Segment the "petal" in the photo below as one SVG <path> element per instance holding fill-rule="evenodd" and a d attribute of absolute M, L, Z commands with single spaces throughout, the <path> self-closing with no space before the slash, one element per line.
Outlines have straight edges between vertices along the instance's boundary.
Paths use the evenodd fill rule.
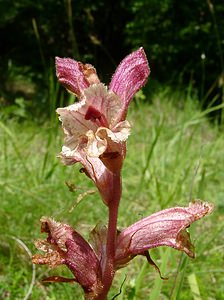
<path fill-rule="evenodd" d="M 87 155 L 91 157 L 98 157 L 106 150 L 107 146 L 107 142 L 106 138 L 101 138 L 101 137 L 97 135 L 97 133 L 100 128 L 99 128 L 96 133 L 96 134 L 91 130 L 89 130 L 86 134 L 86 135 L 88 139 L 87 146 L 86 145 L 87 151 Z"/>
<path fill-rule="evenodd" d="M 80 63 L 82 70 L 83 73 L 85 77 L 89 84 L 90 85 L 96 84 L 100 83 L 100 81 L 97 75 L 96 70 L 91 64 L 84 64 Z"/>
<path fill-rule="evenodd" d="M 130 124 L 127 120 L 120 122 L 112 129 L 114 130 L 107 131 L 108 136 L 110 137 L 112 141 L 117 142 L 117 143 L 126 141 L 128 137 L 130 134 L 131 125 Z"/>
<path fill-rule="evenodd" d="M 70 166 L 68 165 L 72 165 L 78 162 L 80 162 L 80 158 L 78 154 L 77 156 L 78 151 L 77 153 L 76 149 L 78 146 L 78 145 L 75 141 L 73 145 L 72 143 L 72 147 L 63 146 L 62 149 L 62 150 L 58 155 L 57 157 L 61 158 L 61 162 L 65 165 Z"/>
<path fill-rule="evenodd" d="M 68 58 L 62 58 L 56 57 L 56 74 L 60 83 L 66 87 L 69 91 L 79 96 L 82 94 L 83 90 L 89 86 L 94 83 L 98 83 L 99 81 L 95 70 L 94 67 L 88 64 L 85 65 L 72 59 Z"/>
<path fill-rule="evenodd" d="M 115 130 L 117 131 L 113 131 L 107 128 L 103 127 L 98 128 L 95 134 L 91 131 L 86 134 L 88 137 L 88 142 L 86 148 L 87 155 L 90 157 L 99 157 L 107 169 L 108 169 L 114 174 L 119 174 L 125 157 L 126 151 L 126 147 L 125 140 L 127 139 L 130 132 L 130 126 L 127 120 L 119 123 Z"/>
<path fill-rule="evenodd" d="M 132 53 L 122 60 L 122 61 L 116 70 L 113 76 L 110 84 L 109 89 L 119 96 L 123 102 L 123 108 L 122 115 L 124 120 L 127 111 L 128 105 L 135 93 L 145 84 L 150 73 L 150 70 L 148 64 L 147 58 L 144 51 L 142 47 L 136 51 Z"/>
<path fill-rule="evenodd" d="M 85 291 L 89 292 L 94 290 L 98 283 L 101 279 L 101 272 L 98 260 L 93 250 L 90 246 L 79 234 L 75 233 L 73 236 L 73 240 L 67 240 L 66 245 L 68 250 L 66 254 L 65 263 L 73 273 L 77 281 L 81 284 Z"/>
<path fill-rule="evenodd" d="M 53 219 L 48 217 L 43 216 L 40 220 L 41 222 L 41 232 L 44 233 L 48 233 L 48 237 L 47 242 L 48 240 L 49 244 L 56 245 L 63 251 L 66 251 L 67 249 L 65 244 L 68 239 L 72 239 L 74 232 L 73 228 L 66 224 L 64 224 L 57 222 Z M 38 249 L 40 249 L 39 246 Z"/>
<path fill-rule="evenodd" d="M 98 111 L 105 120 L 104 125 L 102 123 L 102 126 L 107 126 L 107 127 L 111 124 L 113 124 L 122 105 L 120 98 L 115 94 L 107 89 L 107 88 L 104 84 L 100 83 L 98 84 L 94 84 L 88 88 L 84 90 L 84 94 L 83 96 L 85 100 L 88 105 L 94 107 L 95 110 Z"/>
<path fill-rule="evenodd" d="M 86 132 L 90 129 L 94 130 L 94 132 L 97 128 L 97 125 L 90 121 L 85 119 L 85 115 L 88 108 L 87 104 L 86 104 L 85 100 L 83 100 L 79 102 L 68 106 L 63 108 L 59 108 L 55 111 L 59 114 L 59 118 L 62 123 L 63 128 L 65 135 L 65 141 L 69 142 L 72 138 L 73 142 L 76 138 L 77 141 L 80 136 L 84 136 Z"/>
<path fill-rule="evenodd" d="M 84 155 L 86 156 L 83 156 L 80 162 L 82 163 L 85 169 L 85 173 L 93 180 L 100 193 L 103 200 L 106 205 L 113 199 L 114 188 L 113 181 L 113 175 L 114 175 L 105 165 L 100 158 L 91 157 Z"/>
<path fill-rule="evenodd" d="M 163 210 L 141 220 L 122 231 L 118 237 L 116 256 L 118 266 L 120 260 L 123 264 L 126 260 L 130 260 L 134 255 L 141 254 L 148 249 L 160 246 L 169 246 L 185 252 L 191 257 L 194 257 L 193 247 L 190 241 L 189 235 L 185 229 L 192 223 L 198 220 L 212 211 L 213 206 L 210 204 L 197 201 L 190 204 L 189 207 L 176 207 Z"/>
<path fill-rule="evenodd" d="M 113 174 L 105 165 L 100 158 L 87 156 L 86 152 L 83 148 L 78 148 L 74 151 L 71 151 L 68 147 L 63 147 L 62 152 L 58 156 L 61 157 L 62 161 L 65 165 L 71 165 L 80 162 L 84 167 L 82 170 L 86 175 L 92 179 L 99 191 L 105 204 L 108 204 L 112 196 L 112 192 L 113 186 L 112 184 L 113 180 Z"/>
<path fill-rule="evenodd" d="M 72 59 L 68 58 L 62 58 L 56 57 L 56 74 L 60 83 L 66 87 L 69 91 L 77 95 L 78 96 L 80 96 L 83 90 L 84 89 L 88 87 L 89 85 L 88 81 L 86 79 L 82 70 L 82 64 Z"/>
<path fill-rule="evenodd" d="M 88 138 L 87 149 L 87 154 L 91 157 L 98 157 L 104 153 L 107 149 L 108 144 L 109 146 L 109 151 L 114 153 L 115 151 L 116 153 L 119 148 L 115 143 L 121 143 L 126 141 L 130 133 L 130 125 L 128 121 L 125 121 L 118 123 L 114 129 L 112 130 L 109 129 L 104 127 L 99 127 L 95 133 L 91 130 L 90 130 L 85 134 Z M 108 136 L 110 139 L 110 141 L 108 141 Z"/>
<path fill-rule="evenodd" d="M 123 143 L 114 143 L 112 140 L 108 139 L 107 142 L 108 148 L 107 146 L 107 151 L 104 152 L 100 157 L 101 160 L 106 167 L 107 168 L 114 174 L 120 174 L 120 172 L 122 167 L 126 152 L 126 143 L 122 142 Z"/>
<path fill-rule="evenodd" d="M 35 264 L 46 264 L 50 267 L 52 267 L 52 268 L 63 264 L 64 262 L 64 258 L 62 253 L 57 250 L 59 249 L 55 248 L 53 251 L 49 244 L 49 253 L 48 251 L 45 255 L 35 254 L 32 258 L 32 262 Z M 40 249 L 38 246 L 38 242 L 36 242 L 35 245 L 38 248 L 36 249 Z M 39 242 L 40 244 L 40 241 Z"/>

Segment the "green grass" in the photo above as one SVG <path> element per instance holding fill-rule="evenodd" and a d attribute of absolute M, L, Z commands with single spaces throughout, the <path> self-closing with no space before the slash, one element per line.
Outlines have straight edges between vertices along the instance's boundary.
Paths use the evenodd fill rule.
<path fill-rule="evenodd" d="M 224 299 L 224 273 L 223 268 L 224 188 L 223 184 L 224 178 L 224 139 L 222 131 L 207 121 L 206 112 L 202 113 L 197 107 L 195 101 L 170 93 L 160 92 L 154 98 L 152 104 L 132 103 L 128 118 L 133 125 L 132 132 L 127 145 L 127 156 L 123 171 L 123 195 L 121 203 L 118 224 L 122 228 L 158 210 L 177 205 L 187 205 L 190 200 L 198 198 L 215 203 L 215 210 L 212 215 L 192 225 L 190 229 L 192 239 L 195 245 L 196 256 L 194 260 L 187 258 L 186 255 L 172 249 L 164 248 L 151 250 L 151 254 L 161 269 L 162 275 L 170 279 L 162 282 L 157 272 L 140 257 L 135 258 L 126 268 L 117 272 L 109 299 L 118 293 L 123 282 L 121 293 L 116 299 L 121 300 L 156 299 L 191 300 L 210 299 Z M 56 155 L 60 150 L 63 139 L 61 131 L 54 122 L 38 125 L 30 121 L 19 123 L 12 119 L 0 124 L 0 187 L 1 191 L 0 220 L 0 299 L 26 299 L 32 278 L 32 266 L 26 246 L 32 253 L 37 252 L 32 242 L 41 237 L 39 220 L 42 215 L 53 216 L 57 221 L 68 222 L 86 237 L 97 222 L 106 220 L 107 212 L 93 185 L 84 174 L 79 173 L 80 166 L 66 167 L 62 165 Z M 65 268 L 50 270 L 44 266 L 36 266 L 36 276 L 30 299 L 82 299 L 82 291 L 77 285 L 67 284 L 42 284 L 41 279 L 50 275 L 61 274 L 71 276 Z M 91 190 L 96 191 L 87 195 L 77 204 L 80 195 Z M 70 192 L 65 182 L 75 185 L 76 191 Z"/>

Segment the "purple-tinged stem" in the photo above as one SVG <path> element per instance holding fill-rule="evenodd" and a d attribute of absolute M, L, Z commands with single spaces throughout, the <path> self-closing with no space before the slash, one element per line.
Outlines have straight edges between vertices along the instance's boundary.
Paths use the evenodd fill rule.
<path fill-rule="evenodd" d="M 111 286 L 114 277 L 115 271 L 114 266 L 114 262 L 116 246 L 117 230 L 117 225 L 118 211 L 121 195 L 121 178 L 120 174 L 114 174 L 113 177 L 113 194 L 111 195 L 111 199 L 108 205 L 109 210 L 108 231 L 107 235 L 106 254 L 106 258 L 105 267 L 103 271 L 102 277 L 102 281 L 103 285 L 102 292 L 97 297 L 95 300 L 103 300 L 107 299 L 107 295 Z"/>

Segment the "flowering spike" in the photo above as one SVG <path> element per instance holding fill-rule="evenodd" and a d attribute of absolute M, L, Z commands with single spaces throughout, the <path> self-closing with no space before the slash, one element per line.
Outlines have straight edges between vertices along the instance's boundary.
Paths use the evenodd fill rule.
<path fill-rule="evenodd" d="M 130 133 L 130 124 L 125 118 L 130 100 L 146 81 L 149 74 L 149 70 L 147 60 L 143 48 L 141 48 L 125 58 L 121 63 L 113 77 L 110 90 L 100 82 L 93 66 L 89 65 L 85 65 L 69 58 L 56 58 L 57 76 L 59 80 L 68 90 L 77 95 L 80 101 L 67 107 L 57 109 L 63 128 L 65 136 L 65 143 L 59 156 L 66 165 L 73 164 L 79 162 L 83 165 L 86 174 L 93 180 L 100 192 L 104 202 L 107 204 L 110 200 L 107 195 L 111 193 L 110 184 L 113 175 L 119 175 L 121 170 L 126 153 L 126 141 Z"/>
<path fill-rule="evenodd" d="M 64 145 L 59 156 L 64 164 L 71 165 L 80 162 L 83 166 L 79 171 L 86 174 L 95 184 L 108 208 L 108 226 L 98 225 L 91 233 L 92 246 L 77 232 L 69 225 L 59 223 L 48 217 L 41 218 L 41 231 L 48 234 L 47 240 L 36 241 L 36 247 L 46 255 L 37 254 L 33 256 L 33 264 L 48 264 L 51 268 L 62 264 L 67 266 L 75 278 L 66 278 L 58 276 L 50 276 L 42 281 L 47 282 L 76 282 L 81 285 L 85 293 L 85 300 L 106 300 L 116 271 L 138 255 L 146 256 L 147 261 L 159 272 L 161 279 L 167 279 L 162 277 L 159 268 L 151 258 L 148 250 L 160 246 L 169 246 L 185 252 L 189 257 L 194 257 L 194 250 L 190 240 L 190 236 L 186 229 L 189 225 L 212 211 L 212 205 L 198 201 L 194 202 L 187 207 L 176 207 L 163 210 L 143 219 L 120 232 L 117 231 L 117 222 L 118 212 L 121 195 L 121 171 L 126 152 L 126 141 L 130 133 L 130 125 L 126 118 L 128 106 L 135 93 L 145 84 L 150 72 L 147 59 L 142 47 L 126 57 L 117 68 L 108 89 L 104 84 L 99 81 L 96 71 L 93 66 L 76 61 L 69 58 L 56 58 L 56 72 L 59 82 L 71 92 L 77 96 L 79 101 L 69 106 L 56 109 L 65 134 Z"/>

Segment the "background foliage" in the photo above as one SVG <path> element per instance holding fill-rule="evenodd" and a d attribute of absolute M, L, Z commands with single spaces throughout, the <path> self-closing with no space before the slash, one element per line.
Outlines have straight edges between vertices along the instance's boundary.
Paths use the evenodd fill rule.
<path fill-rule="evenodd" d="M 54 78 L 54 56 L 69 56 L 92 63 L 100 71 L 103 81 L 108 82 L 118 62 L 133 49 L 143 45 L 149 58 L 152 71 L 151 79 L 155 81 L 172 83 L 176 86 L 183 86 L 191 84 L 198 94 L 203 106 L 208 104 L 212 101 L 217 104 L 222 102 L 223 92 L 223 75 L 224 67 L 223 56 L 224 34 L 224 6 L 222 0 L 217 0 L 213 3 L 209 0 L 205 1 L 195 0 L 182 1 L 172 0 L 159 1 L 153 0 L 90 1 L 86 0 L 47 0 L 43 1 L 21 0 L 0 0 L 0 34 L 1 46 L 0 53 L 1 59 L 0 74 L 1 102 L 6 106 L 15 102 L 18 108 L 18 97 L 22 97 L 25 101 L 32 99 L 26 105 L 34 107 L 39 114 L 46 112 L 44 108 L 49 101 L 49 84 Z M 153 84 L 149 87 L 152 91 Z"/>

